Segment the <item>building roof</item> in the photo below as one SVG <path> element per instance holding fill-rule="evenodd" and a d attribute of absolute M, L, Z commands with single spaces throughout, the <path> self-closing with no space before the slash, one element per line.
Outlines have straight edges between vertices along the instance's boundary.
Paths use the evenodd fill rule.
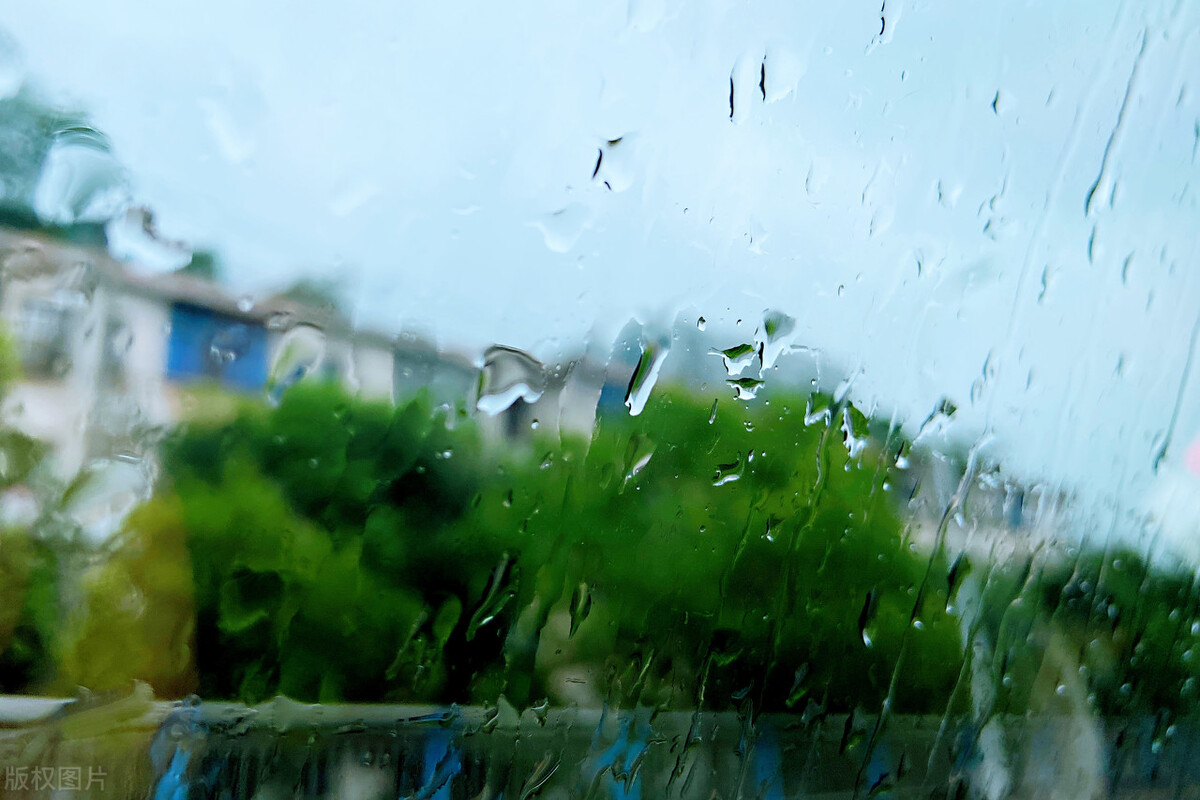
<path fill-rule="evenodd" d="M 397 350 L 398 337 L 378 331 L 357 329 L 342 315 L 332 308 L 320 308 L 298 302 L 279 294 L 255 301 L 235 296 L 220 284 L 180 272 L 140 272 L 125 262 L 116 260 L 103 250 L 62 241 L 38 233 L 0 227 L 0 265 L 6 276 L 17 275 L 28 277 L 60 274 L 65 265 L 81 265 L 100 282 L 115 286 L 126 292 L 172 304 L 179 303 L 189 304 L 231 317 L 283 330 L 298 324 L 315 326 L 330 335 L 385 349 Z"/>

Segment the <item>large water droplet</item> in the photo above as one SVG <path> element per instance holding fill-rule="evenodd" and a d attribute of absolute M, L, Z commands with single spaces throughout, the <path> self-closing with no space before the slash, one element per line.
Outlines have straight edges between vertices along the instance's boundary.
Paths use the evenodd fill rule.
<path fill-rule="evenodd" d="M 93 541 L 103 541 L 118 531 L 130 512 L 150 497 L 154 482 L 153 467 L 146 459 L 131 455 L 93 461 L 84 468 L 64 495 L 63 510 L 80 528 L 83 534 Z"/>
<path fill-rule="evenodd" d="M 191 249 L 184 242 L 171 240 L 160 236 L 155 227 L 152 213 L 147 208 L 131 207 L 122 215 L 110 221 L 105 229 L 109 253 L 115 258 L 132 262 L 136 265 L 157 272 L 165 272 L 179 269 L 189 264 L 193 256 Z"/>
<path fill-rule="evenodd" d="M 812 395 L 806 402 L 806 409 L 804 419 L 805 426 L 810 426 L 817 423 L 828 424 L 832 418 L 832 410 L 827 397 L 820 395 Z"/>
<path fill-rule="evenodd" d="M 759 358 L 759 350 L 754 344 L 742 343 L 723 350 L 715 350 L 714 354 L 720 355 L 725 369 L 730 376 L 739 376 L 745 369 L 753 364 Z"/>
<path fill-rule="evenodd" d="M 731 379 L 726 382 L 735 388 L 737 398 L 743 400 L 749 400 L 755 398 L 758 390 L 763 384 L 763 380 L 756 378 L 742 377 L 744 378 Z"/>
<path fill-rule="evenodd" d="M 878 594 L 877 590 L 873 588 L 868 593 L 865 599 L 858 622 L 858 626 L 863 643 L 868 648 L 872 647 L 874 643 L 872 638 L 868 629 L 875 616 L 878 606 Z"/>
<path fill-rule="evenodd" d="M 537 402 L 545 390 L 546 376 L 543 365 L 531 355 L 518 349 L 497 345 L 485 351 L 479 378 L 476 408 L 490 416 L 494 416 L 509 408 L 518 398 L 527 403 Z"/>
<path fill-rule="evenodd" d="M 763 321 L 756 335 L 762 369 L 770 369 L 782 353 L 786 351 L 791 343 L 791 339 L 796 329 L 796 320 L 792 317 L 779 311 L 769 310 L 764 313 Z"/>
<path fill-rule="evenodd" d="M 550 707 L 550 703 L 549 698 L 543 698 L 540 702 L 530 707 L 530 709 L 536 719 L 539 726 L 544 726 L 547 720 Z"/>
<path fill-rule="evenodd" d="M 806 682 L 809 671 L 809 666 L 808 662 L 804 662 L 795 670 L 793 683 L 786 701 L 786 704 L 789 709 L 793 707 L 807 696 L 809 688 Z"/>
<path fill-rule="evenodd" d="M 294 326 L 284 334 L 276 348 L 269 374 L 267 386 L 268 395 L 276 402 L 286 390 L 314 372 L 324 360 L 326 344 L 325 334 L 319 328 L 305 323 Z"/>
<path fill-rule="evenodd" d="M 592 603 L 592 596 L 590 588 L 587 583 L 581 582 L 573 592 L 570 604 L 570 627 L 568 638 L 572 638 L 577 632 L 579 627 L 586 618 L 590 612 Z"/>
<path fill-rule="evenodd" d="M 637 416 L 642 412 L 658 377 L 662 364 L 669 352 L 669 345 L 666 341 L 642 339 L 641 348 L 641 356 L 630 379 L 624 402 L 631 416 Z"/>
<path fill-rule="evenodd" d="M 271 312 L 266 319 L 265 327 L 270 331 L 286 331 L 292 328 L 296 323 L 296 319 L 293 312 L 286 310 Z"/>
<path fill-rule="evenodd" d="M 942 398 L 934 409 L 921 425 L 913 439 L 913 443 L 920 443 L 943 435 L 950 426 L 953 418 L 957 411 L 957 406 L 947 398 Z"/>
<path fill-rule="evenodd" d="M 251 330 L 246 324 L 237 323 L 228 326 L 217 332 L 212 338 L 209 345 L 208 357 L 213 365 L 219 368 L 229 364 L 241 357 L 249 350 L 252 340 Z"/>
<path fill-rule="evenodd" d="M 124 171 L 112 154 L 108 143 L 103 135 L 91 128 L 79 126 L 62 130 L 57 134 L 44 160 L 33 198 L 33 207 L 39 218 L 46 223 L 67 225 L 86 222 L 106 222 L 124 211 L 129 203 L 129 194 Z"/>
<path fill-rule="evenodd" d="M 632 186 L 634 175 L 634 145 L 630 136 L 626 135 L 607 140 L 598 148 L 596 160 L 592 175 L 593 180 L 601 183 L 611 191 L 620 192 Z"/>
<path fill-rule="evenodd" d="M 471 641 L 479 629 L 493 621 L 503 610 L 508 603 L 515 595 L 516 589 L 511 580 L 512 576 L 513 558 L 506 552 L 493 571 L 485 595 L 469 621 L 466 633 L 466 640 Z"/>
<path fill-rule="evenodd" d="M 732 462 L 723 464 L 718 464 L 716 470 L 713 481 L 713 485 L 717 487 L 739 480 L 742 476 L 744 471 L 744 461 L 739 458 Z"/>
<path fill-rule="evenodd" d="M 655 451 L 656 445 L 650 438 L 642 434 L 636 433 L 631 436 L 625 452 L 624 465 L 624 476 L 621 488 L 622 493 L 628 484 L 641 472 L 650 461 Z"/>
<path fill-rule="evenodd" d="M 863 414 L 851 406 L 847 406 L 843 411 L 841 428 L 844 442 L 848 454 L 851 459 L 857 459 L 868 444 L 869 436 L 868 421 Z"/>
<path fill-rule="evenodd" d="M 765 54 L 760 78 L 764 102 L 770 104 L 784 99 L 795 92 L 801 78 L 807 73 L 807 64 L 797 53 L 781 45 L 773 45 Z"/>
<path fill-rule="evenodd" d="M 546 248 L 558 253 L 567 253 L 573 248 L 585 229 L 590 226 L 593 214 L 589 206 L 576 202 L 545 216 L 530 224 L 542 232 Z"/>

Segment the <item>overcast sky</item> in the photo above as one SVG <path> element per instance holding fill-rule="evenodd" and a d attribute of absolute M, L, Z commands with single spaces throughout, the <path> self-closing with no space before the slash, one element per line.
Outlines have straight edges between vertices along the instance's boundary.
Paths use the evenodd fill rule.
<path fill-rule="evenodd" d="M 1184 368 L 1200 309 L 1197 139 L 1200 134 L 1200 10 L 1191 2 L 962 3 L 951 0 L 865 2 L 723 2 L 297 3 L 5 0 L 0 18 L 19 48 L 23 73 L 54 98 L 86 108 L 130 172 L 135 200 L 153 207 L 163 234 L 219 249 L 239 285 L 264 291 L 299 274 L 341 275 L 364 325 L 425 330 L 447 343 L 473 347 L 499 341 L 551 357 L 590 336 L 610 336 L 630 318 L 671 321 L 682 308 L 708 317 L 721 347 L 748 337 L 766 307 L 797 317 L 797 341 L 860 373 L 853 394 L 919 423 L 942 395 L 959 404 L 962 431 L 994 433 L 988 452 L 1018 471 L 1128 501 L 1146 496 L 1168 428 L 1174 435 L 1160 470 L 1175 469 L 1200 429 L 1200 377 Z"/>

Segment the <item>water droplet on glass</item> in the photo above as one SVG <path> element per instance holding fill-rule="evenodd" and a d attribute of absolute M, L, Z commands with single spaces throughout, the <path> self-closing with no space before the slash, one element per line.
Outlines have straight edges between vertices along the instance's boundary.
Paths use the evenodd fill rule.
<path fill-rule="evenodd" d="M 857 459 L 868 443 L 869 437 L 868 420 L 863 414 L 851 406 L 847 406 L 843 411 L 841 428 L 846 449 L 850 459 Z"/>
<path fill-rule="evenodd" d="M 548 698 L 544 698 L 541 702 L 529 707 L 540 726 L 544 726 L 546 723 L 550 706 L 550 702 Z"/>
<path fill-rule="evenodd" d="M 868 593 L 865 599 L 858 621 L 858 626 L 863 643 L 868 648 L 872 647 L 874 643 L 872 638 L 869 633 L 868 629 L 875 616 L 878 606 L 878 591 L 873 588 Z"/>
<path fill-rule="evenodd" d="M 497 345 L 488 349 L 484 354 L 478 381 L 476 408 L 489 416 L 495 416 L 509 408 L 519 399 L 527 403 L 536 402 L 545 391 L 546 375 L 542 363 L 529 354 L 514 348 Z"/>
<path fill-rule="evenodd" d="M 573 638 L 581 625 L 590 612 L 592 604 L 592 596 L 591 591 L 587 583 L 581 582 L 574 589 L 570 602 L 570 627 L 568 638 Z"/>
<path fill-rule="evenodd" d="M 322 330 L 312 325 L 301 324 L 296 325 L 285 332 L 275 348 L 273 361 L 268 375 L 267 388 L 268 396 L 277 401 L 286 390 L 314 372 L 324 362 L 326 347 L 326 337 Z"/>
<path fill-rule="evenodd" d="M 550 250 L 557 253 L 567 253 L 573 248 L 584 231 L 591 226 L 593 212 L 589 206 L 576 202 L 543 217 L 530 225 L 541 231 L 545 246 Z"/>
<path fill-rule="evenodd" d="M 724 367 L 729 376 L 738 376 L 748 367 L 755 363 L 759 356 L 759 348 L 749 343 L 742 343 L 723 350 L 712 351 L 721 357 Z"/>
<path fill-rule="evenodd" d="M 93 222 L 106 222 L 124 212 L 129 204 L 129 192 L 124 170 L 112 154 L 107 139 L 96 130 L 83 126 L 75 126 L 59 131 L 45 156 L 33 197 L 33 207 L 39 218 L 46 223 L 65 225 Z"/>
<path fill-rule="evenodd" d="M 718 464 L 716 470 L 713 481 L 713 486 L 721 486 L 738 480 L 742 477 L 744 469 L 744 463 L 740 458 L 732 462 L 723 464 Z"/>
<path fill-rule="evenodd" d="M 156 272 L 170 272 L 186 266 L 193 260 L 192 250 L 186 243 L 165 238 L 157 232 L 152 214 L 147 208 L 131 207 L 108 223 L 105 228 L 108 252 L 115 258 L 129 262 L 136 266 Z"/>
<path fill-rule="evenodd" d="M 153 489 L 155 474 L 152 464 L 145 459 L 130 455 L 122 455 L 111 458 L 99 459 L 87 464 L 75 479 L 66 495 L 62 510 L 89 540 L 96 542 L 104 541 L 118 531 L 131 511 L 150 498 Z"/>
<path fill-rule="evenodd" d="M 776 530 L 777 526 L 782 520 L 773 516 L 768 519 L 768 520 L 765 526 L 763 537 L 767 542 L 774 543 L 777 537 Z"/>
<path fill-rule="evenodd" d="M 245 354 L 250 349 L 252 338 L 251 332 L 247 325 L 237 323 L 223 328 L 214 334 L 209 344 L 208 357 L 211 363 L 217 368 L 230 364 Z"/>
<path fill-rule="evenodd" d="M 792 317 L 777 310 L 769 310 L 764 313 L 763 321 L 756 335 L 757 348 L 760 355 L 762 369 L 769 369 L 773 367 L 780 355 L 788 349 L 792 337 L 796 330 L 796 320 Z"/>
<path fill-rule="evenodd" d="M 641 345 L 641 355 L 630 379 L 624 402 L 631 416 L 637 416 L 642 412 L 658 378 L 659 372 L 669 351 L 669 342 L 643 338 Z"/>
<path fill-rule="evenodd" d="M 749 400 L 755 398 L 758 390 L 765 382 L 761 379 L 745 377 L 744 378 L 730 379 L 726 382 L 736 389 L 736 397 L 741 400 Z"/>
<path fill-rule="evenodd" d="M 466 640 L 471 641 L 480 628 L 492 622 L 503 610 L 516 593 L 516 588 L 512 579 L 513 558 L 506 552 L 493 571 L 483 598 L 470 620 L 466 632 Z"/>
<path fill-rule="evenodd" d="M 277 311 L 271 313 L 267 318 L 265 324 L 266 328 L 270 331 L 285 331 L 290 329 L 296 322 L 296 316 L 290 311 Z"/>
<path fill-rule="evenodd" d="M 643 434 L 636 433 L 631 436 L 626 449 L 624 461 L 624 476 L 621 491 L 625 490 L 626 486 L 648 465 L 655 451 L 656 444 L 648 437 Z"/>
<path fill-rule="evenodd" d="M 592 180 L 602 184 L 610 191 L 621 192 L 629 188 L 633 183 L 635 172 L 634 167 L 635 157 L 633 137 L 627 134 L 606 140 L 598 149 L 597 156 L 591 175 Z"/>

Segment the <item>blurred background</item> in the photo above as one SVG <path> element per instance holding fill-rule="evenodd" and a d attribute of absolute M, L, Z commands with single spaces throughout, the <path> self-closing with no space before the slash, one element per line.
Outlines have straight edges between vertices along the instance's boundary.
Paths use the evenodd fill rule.
<path fill-rule="evenodd" d="M 698 711 L 845 721 L 842 747 L 878 780 L 889 713 L 924 719 L 955 744 L 957 774 L 989 798 L 1030 790 L 1033 769 L 1002 754 L 1037 751 L 989 722 L 1033 713 L 1078 721 L 1042 752 L 1095 778 L 1073 782 L 1079 797 L 1115 788 L 1112 719 L 1151 719 L 1147 749 L 1194 712 L 1200 674 L 1200 380 L 1193 365 L 1199 334 L 1200 12 L 1187 2 L 969 6 L 908 0 L 833 5 L 632 0 L 614 4 L 358 5 L 42 1 L 0 14 L 0 360 L 0 693 L 59 697 L 145 685 L 157 699 L 258 703 L 279 695 L 306 702 L 506 704 L 543 722 L 548 709 Z"/>

